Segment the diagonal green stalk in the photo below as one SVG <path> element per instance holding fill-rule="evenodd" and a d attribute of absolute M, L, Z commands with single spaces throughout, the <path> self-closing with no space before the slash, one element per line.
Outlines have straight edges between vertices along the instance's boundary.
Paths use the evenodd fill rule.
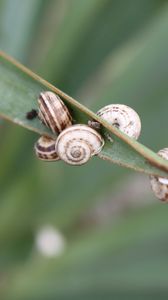
<path fill-rule="evenodd" d="M 102 126 L 102 133 L 105 139 L 105 145 L 99 157 L 103 159 L 108 160 L 119 165 L 133 169 L 137 171 L 152 175 L 168 177 L 168 161 L 161 158 L 155 153 L 143 145 L 132 139 L 120 131 L 103 120 L 90 110 L 65 93 L 37 75 L 27 68 L 3 52 L 0 52 L 0 117 L 6 119 L 40 134 L 40 135 L 44 134 L 49 136 L 53 136 L 50 130 L 40 123 L 39 119 L 31 120 L 26 120 L 26 112 L 33 108 L 37 108 L 37 98 L 39 93 L 43 90 L 50 90 L 58 94 L 65 102 L 72 112 L 74 118 L 77 123 L 87 123 L 88 119 L 93 119 L 99 122 Z M 106 137 L 106 133 L 110 134 L 114 142 L 110 142 Z"/>

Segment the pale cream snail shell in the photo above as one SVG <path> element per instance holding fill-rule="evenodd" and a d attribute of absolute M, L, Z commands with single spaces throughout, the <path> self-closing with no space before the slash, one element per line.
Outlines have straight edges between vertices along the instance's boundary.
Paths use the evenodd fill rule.
<path fill-rule="evenodd" d="M 110 104 L 100 109 L 96 114 L 100 117 L 126 134 L 130 137 L 136 139 L 138 139 L 139 136 L 141 131 L 141 123 L 140 119 L 138 115 L 133 109 L 126 105 L 120 104 Z M 88 125 L 96 129 L 99 125 L 99 123 L 94 121 L 89 121 Z"/>
<path fill-rule="evenodd" d="M 68 128 L 61 132 L 56 141 L 56 151 L 58 155 L 62 160 L 71 165 L 80 165 L 84 164 L 94 155 L 98 154 L 101 150 L 104 145 L 104 141 L 100 134 L 92 128 L 86 125 L 78 124 L 79 125 L 74 125 Z"/>
<path fill-rule="evenodd" d="M 38 116 L 41 121 L 49 128 L 51 129 L 53 133 L 59 133 L 66 128 L 72 125 L 72 118 L 70 113 L 68 109 L 59 96 L 54 93 L 50 91 L 44 91 L 46 92 L 41 92 L 38 99 L 39 109 Z"/>
<path fill-rule="evenodd" d="M 164 178 L 155 176 L 150 176 L 150 179 L 151 187 L 156 197 L 163 201 L 168 201 L 168 178 Z M 161 149 L 158 153 L 158 155 L 167 160 L 168 160 L 168 148 L 163 148 L 165 149 Z"/>
<path fill-rule="evenodd" d="M 56 151 L 55 148 L 55 139 L 50 138 L 46 136 L 41 136 L 36 142 L 34 147 L 36 156 L 41 160 L 48 161 L 55 161 L 59 160 L 59 156 L 58 156 Z"/>

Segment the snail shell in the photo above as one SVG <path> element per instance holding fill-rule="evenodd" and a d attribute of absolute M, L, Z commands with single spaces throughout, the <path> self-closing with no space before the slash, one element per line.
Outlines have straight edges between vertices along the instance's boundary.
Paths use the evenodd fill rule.
<path fill-rule="evenodd" d="M 74 125 L 61 132 L 56 141 L 56 151 L 59 157 L 64 161 L 69 164 L 74 165 L 80 165 L 84 164 L 94 155 L 98 154 L 101 150 L 104 145 L 104 141 L 100 134 L 92 128 L 86 125 L 82 125 L 81 124 L 77 125 Z"/>
<path fill-rule="evenodd" d="M 137 113 L 131 108 L 125 105 L 121 104 L 110 104 L 100 109 L 97 113 L 97 115 L 112 125 L 116 127 L 126 134 L 130 137 L 133 138 L 138 139 L 139 136 L 141 131 L 141 122 L 139 117 Z M 97 125 L 95 124 L 99 122 L 89 121 L 89 125 L 94 128 L 98 127 L 98 123 Z"/>
<path fill-rule="evenodd" d="M 58 156 L 56 151 L 55 148 L 55 140 L 51 138 L 45 136 L 41 136 L 35 144 L 34 148 L 35 150 L 36 155 L 40 160 L 49 161 L 55 161 L 59 160 L 59 156 Z"/>
<path fill-rule="evenodd" d="M 151 187 L 156 197 L 163 201 L 168 201 L 168 178 L 159 177 L 155 176 L 150 176 Z M 168 148 L 164 148 L 158 152 L 158 155 L 162 157 L 167 160 L 168 160 Z"/>
<path fill-rule="evenodd" d="M 51 129 L 53 133 L 59 133 L 64 129 L 72 125 L 72 118 L 68 109 L 58 95 L 54 94 L 53 92 L 47 91 L 40 93 L 38 100 L 39 106 L 38 118 L 45 124 L 45 125 Z"/>

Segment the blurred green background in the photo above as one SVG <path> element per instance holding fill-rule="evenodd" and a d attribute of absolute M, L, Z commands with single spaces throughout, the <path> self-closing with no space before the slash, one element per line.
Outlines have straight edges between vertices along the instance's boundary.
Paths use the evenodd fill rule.
<path fill-rule="evenodd" d="M 0 128 L 0 154 L 1 158 L 0 171 L 0 300 L 49 300 L 58 299 L 62 300 L 127 299 L 168 299 L 168 207 L 157 200 L 151 192 L 148 177 L 95 158 L 86 165 L 78 168 L 59 163 L 46 163 L 36 160 L 33 151 L 33 145 L 38 135 L 8 123 L 1 123 Z M 96 112 L 102 106 L 112 103 L 122 103 L 132 106 L 139 114 L 142 121 L 142 133 L 139 141 L 156 151 L 167 146 L 168 79 L 168 1 L 162 0 L 0 0 L 0 48 L 17 59 L 37 73 Z"/>

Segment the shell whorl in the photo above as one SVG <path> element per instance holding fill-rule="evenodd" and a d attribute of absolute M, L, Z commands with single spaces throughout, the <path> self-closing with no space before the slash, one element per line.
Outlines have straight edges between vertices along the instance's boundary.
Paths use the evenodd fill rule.
<path fill-rule="evenodd" d="M 59 160 L 59 156 L 58 156 L 56 151 L 55 148 L 55 139 L 50 138 L 45 136 L 41 136 L 36 142 L 34 147 L 36 156 L 41 160 L 48 161 L 55 161 Z"/>
<path fill-rule="evenodd" d="M 39 118 L 45 125 L 51 129 L 53 133 L 59 133 L 64 129 L 72 125 L 72 118 L 68 109 L 59 96 L 49 91 L 44 92 L 40 93 L 38 100 L 39 108 L 38 116 Z"/>
<path fill-rule="evenodd" d="M 130 137 L 133 138 L 138 139 L 139 136 L 141 131 L 141 122 L 139 117 L 137 113 L 131 108 L 125 105 L 121 104 L 111 104 L 104 107 L 97 112 L 97 115 L 112 125 L 116 127 L 126 134 Z"/>
<path fill-rule="evenodd" d="M 56 151 L 61 159 L 67 163 L 73 165 L 80 165 L 84 164 L 94 155 L 98 154 L 101 150 L 104 145 L 104 141 L 100 134 L 98 132 L 86 125 L 85 125 L 77 124 L 79 125 L 74 125 L 64 130 L 58 137 L 56 141 Z"/>
<path fill-rule="evenodd" d="M 155 176 L 150 176 L 150 179 L 151 187 L 156 197 L 163 201 L 168 202 L 168 178 L 159 177 Z M 158 155 L 167 160 L 168 160 L 168 148 L 163 148 L 165 149 L 161 149 L 158 153 Z"/>

